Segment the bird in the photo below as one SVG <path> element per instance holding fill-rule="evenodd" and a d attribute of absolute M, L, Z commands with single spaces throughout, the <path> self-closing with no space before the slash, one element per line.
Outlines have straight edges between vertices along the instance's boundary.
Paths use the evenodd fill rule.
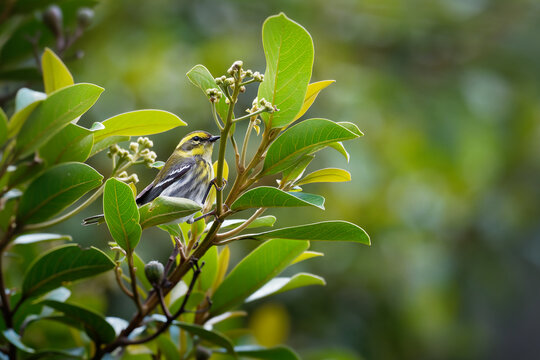
<path fill-rule="evenodd" d="M 159 196 L 164 196 L 186 198 L 194 201 L 202 207 L 208 194 L 214 179 L 212 161 L 213 145 L 221 136 L 214 136 L 208 132 L 199 130 L 187 134 L 180 142 L 151 183 L 138 194 L 136 198 L 137 205 L 141 206 L 150 202 Z M 102 214 L 85 218 L 82 223 L 84 225 L 99 224 L 104 222 L 104 215 Z M 183 222 L 193 217 L 189 216 L 177 220 L 177 222 Z"/>

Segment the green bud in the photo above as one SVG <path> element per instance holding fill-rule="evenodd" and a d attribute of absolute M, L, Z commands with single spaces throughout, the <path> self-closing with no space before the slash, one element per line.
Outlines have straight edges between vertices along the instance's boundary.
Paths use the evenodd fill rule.
<path fill-rule="evenodd" d="M 145 273 L 146 277 L 151 284 L 153 285 L 157 285 L 161 280 L 163 276 L 164 270 L 164 266 L 158 261 L 154 260 L 147 263 L 144 268 Z"/>
<path fill-rule="evenodd" d="M 82 29 L 86 28 L 91 24 L 94 17 L 94 12 L 91 8 L 83 7 L 78 9 L 77 14 L 77 20 L 78 24 Z"/>
<path fill-rule="evenodd" d="M 135 153 L 137 152 L 139 148 L 139 144 L 135 142 L 131 142 L 130 145 L 130 150 Z"/>
<path fill-rule="evenodd" d="M 195 354 L 195 359 L 198 360 L 207 360 L 211 358 L 212 354 L 212 352 L 208 349 L 204 347 L 199 345 L 200 346 L 197 346 Z"/>

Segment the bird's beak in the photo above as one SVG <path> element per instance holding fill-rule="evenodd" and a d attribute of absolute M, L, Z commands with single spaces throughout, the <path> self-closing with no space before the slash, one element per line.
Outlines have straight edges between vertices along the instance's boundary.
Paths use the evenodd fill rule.
<path fill-rule="evenodd" d="M 208 140 L 212 143 L 213 143 L 219 139 L 220 139 L 220 136 L 211 136 Z"/>

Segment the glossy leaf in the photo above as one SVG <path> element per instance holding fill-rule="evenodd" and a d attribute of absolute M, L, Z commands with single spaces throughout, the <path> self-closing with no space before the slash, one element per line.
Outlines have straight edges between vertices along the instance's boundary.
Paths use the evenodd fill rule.
<path fill-rule="evenodd" d="M 11 138 L 18 134 L 21 128 L 25 122 L 35 109 L 35 108 L 43 102 L 43 99 L 38 100 L 29 104 L 21 110 L 15 112 L 10 119 L 8 126 L 8 138 Z"/>
<path fill-rule="evenodd" d="M 22 343 L 22 341 L 20 335 L 12 329 L 7 329 L 2 332 L 2 334 L 6 340 L 7 340 L 12 344 L 18 349 L 26 353 L 31 353 L 29 354 L 36 353 L 34 349 Z"/>
<path fill-rule="evenodd" d="M 305 250 L 309 247 L 309 241 L 289 241 L 278 239 L 265 242 L 258 247 L 242 260 L 235 267 L 216 290 L 212 298 L 211 316 L 213 316 L 224 312 L 240 304 L 253 293 L 278 274 Z"/>
<path fill-rule="evenodd" d="M 307 273 L 298 273 L 291 277 L 276 277 L 272 279 L 262 287 L 246 299 L 246 302 L 250 302 L 265 297 L 302 287 L 313 285 L 326 285 L 325 280 L 321 277 Z"/>
<path fill-rule="evenodd" d="M 342 169 L 334 168 L 327 168 L 318 170 L 307 175 L 299 181 L 294 184 L 297 185 L 302 185 L 311 183 L 324 182 L 346 182 L 351 180 L 351 174 L 347 171 Z"/>
<path fill-rule="evenodd" d="M 342 142 L 336 142 L 334 143 L 330 143 L 328 146 L 335 149 L 337 151 L 344 156 L 347 161 L 347 164 L 350 160 L 350 156 L 346 149 L 345 148 Z"/>
<path fill-rule="evenodd" d="M 35 223 L 47 220 L 67 207 L 76 201 L 87 192 L 99 186 L 102 182 L 103 176 L 86 164 L 78 163 L 65 163 L 54 166 L 31 182 L 27 189 L 23 194 L 18 211 L 18 218 L 26 223 Z"/>
<path fill-rule="evenodd" d="M 326 119 L 310 119 L 301 122 L 293 126 L 280 135 L 276 140 L 269 148 L 264 162 L 263 171 L 264 174 L 273 174 L 288 168 L 304 156 L 319 150 L 332 143 L 338 141 L 354 139 L 360 136 L 361 132 L 356 128 L 356 130 Z"/>
<path fill-rule="evenodd" d="M 136 274 L 138 279 L 144 288 L 148 291 L 152 289 L 153 287 L 150 283 L 146 277 L 144 267 L 145 267 L 145 263 L 139 255 L 135 252 L 133 252 L 133 259 L 134 265 L 136 268 Z"/>
<path fill-rule="evenodd" d="M 110 136 L 140 136 L 159 133 L 172 129 L 179 126 L 183 126 L 188 125 L 177 116 L 169 112 L 160 110 L 141 110 L 123 113 L 110 118 L 102 122 L 106 129 L 98 130 L 94 133 L 94 142 L 96 143 Z"/>
<path fill-rule="evenodd" d="M 38 233 L 32 234 L 22 235 L 16 238 L 13 242 L 14 245 L 24 245 L 37 243 L 41 242 L 56 241 L 72 241 L 72 237 L 68 235 L 63 235 L 51 233 Z"/>
<path fill-rule="evenodd" d="M 369 235 L 360 227 L 350 222 L 338 220 L 340 221 L 328 221 L 311 224 L 302 225 L 267 231 L 257 234 L 250 234 L 242 235 L 241 238 L 246 239 L 251 239 L 262 240 L 280 238 L 280 239 L 297 240 L 326 241 L 339 241 L 354 242 L 371 245 Z"/>
<path fill-rule="evenodd" d="M 20 111 L 25 108 L 29 105 L 33 103 L 38 103 L 47 98 L 47 94 L 42 92 L 29 89 L 23 87 L 17 91 L 15 99 L 15 113 Z"/>
<path fill-rule="evenodd" d="M 287 169 L 283 171 L 282 176 L 282 181 L 294 181 L 298 179 L 302 176 L 305 171 L 307 167 L 315 157 L 314 155 L 305 155 L 297 160 L 295 164 L 291 166 Z"/>
<path fill-rule="evenodd" d="M 14 187 L 18 185 L 21 185 L 39 176 L 46 167 L 46 164 L 43 162 L 37 162 L 32 159 L 28 161 L 24 161 L 17 164 L 16 167 L 12 166 L 9 167 L 7 174 L 9 177 L 7 180 L 9 187 Z"/>
<path fill-rule="evenodd" d="M 279 359 L 280 360 L 300 360 L 300 356 L 291 349 L 285 346 L 279 346 L 271 348 L 265 348 L 253 345 L 245 345 L 243 346 L 237 346 L 234 348 L 238 356 L 242 357 L 246 357 L 254 359 L 273 360 Z"/>
<path fill-rule="evenodd" d="M 63 129 L 54 136 L 43 146 L 39 150 L 39 156 L 50 165 L 71 161 L 84 162 L 88 157 L 93 146 L 93 135 L 91 131 L 75 124 L 70 123 Z"/>
<path fill-rule="evenodd" d="M 112 178 L 106 181 L 103 198 L 103 206 L 105 219 L 111 235 L 118 245 L 129 254 L 133 252 L 140 239 L 142 230 L 139 224 L 139 211 L 131 188 L 126 184 L 114 178 Z"/>
<path fill-rule="evenodd" d="M 270 187 L 262 186 L 249 190 L 240 196 L 231 206 L 231 210 L 240 210 L 249 208 L 268 207 L 286 207 L 313 206 L 324 210 L 324 198 L 318 195 L 299 192 L 285 192 L 274 187 Z"/>
<path fill-rule="evenodd" d="M 201 209 L 201 206 L 197 203 L 191 200 L 183 198 L 163 196 L 159 196 L 151 202 L 142 206 L 139 210 L 140 216 L 140 224 L 143 229 L 153 226 L 168 223 L 181 218 L 195 213 Z"/>
<path fill-rule="evenodd" d="M 173 236 L 176 236 L 182 239 L 182 231 L 179 225 L 180 224 L 162 224 L 164 225 L 160 225 L 157 227 Z"/>
<path fill-rule="evenodd" d="M 320 257 L 325 255 L 322 252 L 310 251 L 309 250 L 304 252 L 294 260 L 291 264 L 293 264 L 306 260 L 316 257 Z"/>
<path fill-rule="evenodd" d="M 214 79 L 214 78 L 207 68 L 200 64 L 195 66 L 186 74 L 188 78 L 193 84 L 201 89 L 207 98 L 206 90 L 214 88 L 220 90 Z M 225 101 L 225 95 L 223 95 L 217 103 L 216 108 L 217 112 L 223 121 L 227 119 L 228 107 Z"/>
<path fill-rule="evenodd" d="M 304 28 L 281 13 L 281 14 L 269 17 L 264 23 L 262 33 L 266 62 L 266 69 L 263 83 L 259 86 L 258 99 L 265 98 L 280 110 L 271 114 L 265 113 L 261 114 L 266 126 L 273 128 L 286 126 L 292 122 L 302 107 L 311 75 L 314 55 L 313 43 L 310 35 Z"/>
<path fill-rule="evenodd" d="M 96 102 L 103 90 L 104 89 L 96 85 L 82 83 L 66 87 L 51 94 L 36 108 L 24 123 L 18 136 L 15 149 L 19 156 L 24 157 L 45 143 L 70 122 L 83 114 Z"/>
<path fill-rule="evenodd" d="M 102 344 L 108 343 L 114 340 L 115 336 L 115 329 L 107 322 L 103 316 L 88 309 L 72 304 L 50 300 L 46 300 L 41 303 L 62 313 L 73 321 L 84 324 L 84 329 L 88 336 L 97 343 Z"/>
<path fill-rule="evenodd" d="M 45 91 L 48 94 L 65 87 L 74 84 L 73 77 L 61 59 L 52 51 L 48 48 L 46 48 L 41 59 L 41 66 L 43 74 L 43 79 Z"/>
<path fill-rule="evenodd" d="M 101 140 L 97 142 L 94 140 L 93 146 L 90 152 L 90 157 L 110 147 L 111 145 L 130 140 L 130 136 L 112 136 Z"/>
<path fill-rule="evenodd" d="M 298 114 L 295 116 L 294 120 L 296 120 L 303 116 L 313 103 L 318 95 L 322 90 L 330 85 L 336 81 L 334 80 L 324 80 L 326 81 L 321 81 L 309 84 L 307 90 L 302 107 Z"/>
<path fill-rule="evenodd" d="M 252 228 L 265 227 L 272 227 L 276 221 L 276 217 L 271 215 L 266 215 L 268 216 L 263 216 L 259 217 L 249 224 L 246 229 Z M 244 223 L 247 219 L 228 219 L 224 220 L 220 229 L 233 229 L 239 226 Z M 212 224 L 212 222 L 208 224 L 209 228 Z"/>
<path fill-rule="evenodd" d="M 201 326 L 178 321 L 174 321 L 174 325 L 175 325 L 186 331 L 191 334 L 211 343 L 219 346 L 227 350 L 227 352 L 234 356 L 235 353 L 234 348 L 230 339 L 229 339 L 224 335 L 214 330 L 207 330 Z"/>
<path fill-rule="evenodd" d="M 65 282 L 94 276 L 114 268 L 114 262 L 100 250 L 95 248 L 82 249 L 77 244 L 71 244 L 60 247 L 58 247 L 44 254 L 32 263 L 25 275 L 22 288 L 24 298 L 34 297 L 43 294 L 60 286 Z"/>
<path fill-rule="evenodd" d="M 203 260 L 205 264 L 203 270 L 202 270 L 198 280 L 200 290 L 205 291 L 211 288 L 216 278 L 218 270 L 218 251 L 216 246 L 212 246 L 205 254 L 201 259 L 201 263 Z"/>
<path fill-rule="evenodd" d="M 227 272 L 230 258 L 230 250 L 228 246 L 225 246 L 220 249 L 218 256 L 218 263 L 216 276 L 214 282 L 212 286 L 212 294 L 217 289 L 224 279 Z"/>
<path fill-rule="evenodd" d="M 7 117 L 4 111 L 0 107 L 0 147 L 4 145 L 4 144 L 8 138 L 8 124 Z"/>
<path fill-rule="evenodd" d="M 166 360 L 177 360 L 182 358 L 180 353 L 176 346 L 169 336 L 165 335 L 161 335 L 156 338 L 155 342 L 161 354 Z"/>

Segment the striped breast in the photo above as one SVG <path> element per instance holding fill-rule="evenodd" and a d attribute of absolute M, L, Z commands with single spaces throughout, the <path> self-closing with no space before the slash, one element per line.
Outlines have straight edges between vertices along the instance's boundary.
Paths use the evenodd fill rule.
<path fill-rule="evenodd" d="M 169 186 L 160 194 L 165 196 L 180 197 L 192 200 L 198 203 L 202 206 L 203 205 L 209 184 L 213 177 L 213 168 L 209 163 L 201 158 L 198 158 L 195 165 L 183 176 Z"/>

